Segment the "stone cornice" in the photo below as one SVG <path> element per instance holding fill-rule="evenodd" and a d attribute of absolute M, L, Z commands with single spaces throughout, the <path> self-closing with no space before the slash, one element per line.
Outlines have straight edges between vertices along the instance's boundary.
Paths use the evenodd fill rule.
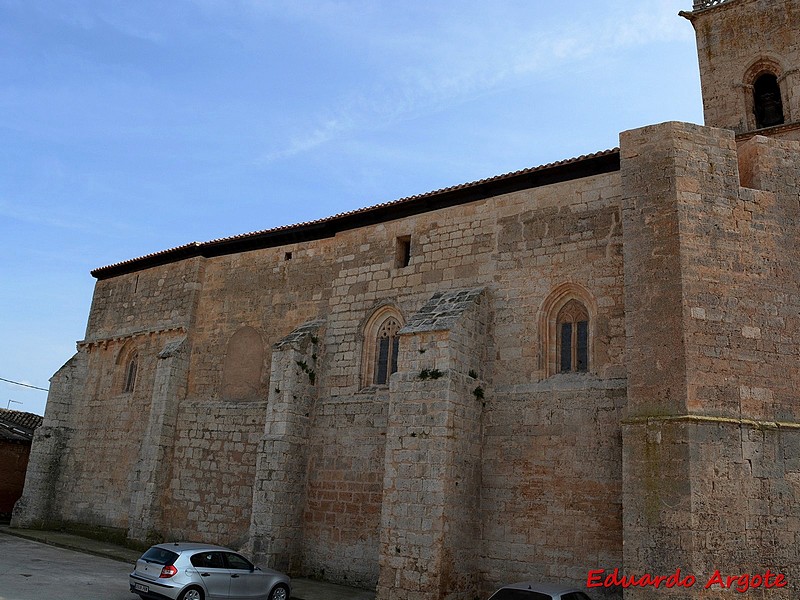
<path fill-rule="evenodd" d="M 127 341 L 134 338 L 176 333 L 186 334 L 188 329 L 184 326 L 174 326 L 172 327 L 156 328 L 141 330 L 122 335 L 79 341 L 76 344 L 78 350 L 87 350 L 97 347 L 105 347 L 112 343 Z"/>
<path fill-rule="evenodd" d="M 741 133 L 736 135 L 736 141 L 743 141 L 759 135 L 770 137 L 797 130 L 800 130 L 800 122 L 791 122 L 793 123 L 784 124 Z"/>

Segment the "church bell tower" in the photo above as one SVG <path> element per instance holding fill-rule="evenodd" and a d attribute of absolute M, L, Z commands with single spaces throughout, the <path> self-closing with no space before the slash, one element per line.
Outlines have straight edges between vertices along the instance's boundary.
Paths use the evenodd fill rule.
<path fill-rule="evenodd" d="M 692 22 L 696 35 L 706 125 L 733 130 L 739 137 L 754 133 L 788 139 L 800 140 L 800 0 L 694 0 L 693 11 L 679 13 Z"/>

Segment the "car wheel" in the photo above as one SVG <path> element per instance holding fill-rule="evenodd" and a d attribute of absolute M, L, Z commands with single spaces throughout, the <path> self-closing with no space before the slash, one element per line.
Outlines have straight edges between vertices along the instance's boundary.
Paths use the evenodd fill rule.
<path fill-rule="evenodd" d="M 269 600 L 289 600 L 289 590 L 284 584 L 279 584 L 272 589 L 269 596 Z"/>
<path fill-rule="evenodd" d="M 200 589 L 192 587 L 184 590 L 178 598 L 178 600 L 203 600 L 203 593 Z"/>

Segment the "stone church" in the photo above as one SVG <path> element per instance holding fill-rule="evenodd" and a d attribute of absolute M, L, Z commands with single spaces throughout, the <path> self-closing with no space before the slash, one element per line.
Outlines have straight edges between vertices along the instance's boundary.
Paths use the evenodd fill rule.
<path fill-rule="evenodd" d="M 92 271 L 97 281 L 86 333 L 75 354 L 52 378 L 44 424 L 36 433 L 23 497 L 14 509 L 15 526 L 80 527 L 117 532 L 134 542 L 188 539 L 229 544 L 289 573 L 377 590 L 378 600 L 475 600 L 505 582 L 529 579 L 567 581 L 585 589 L 591 570 L 638 575 L 692 574 L 695 588 L 590 588 L 593 598 L 728 598 L 734 590 L 704 586 L 711 575 L 782 573 L 788 587 L 750 590 L 753 596 L 786 599 L 800 597 L 800 6 L 797 0 L 697 0 L 685 16 L 696 31 L 706 126 L 671 122 L 623 132 L 615 149 L 494 177 L 301 224 L 173 248 Z"/>

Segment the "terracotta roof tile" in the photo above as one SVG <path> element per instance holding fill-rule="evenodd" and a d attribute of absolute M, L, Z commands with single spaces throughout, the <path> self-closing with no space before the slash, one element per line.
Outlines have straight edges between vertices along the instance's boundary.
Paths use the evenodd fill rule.
<path fill-rule="evenodd" d="M 31 441 L 35 430 L 42 424 L 43 418 L 42 416 L 31 413 L 7 409 L 0 409 L 0 438 L 9 441 Z"/>

